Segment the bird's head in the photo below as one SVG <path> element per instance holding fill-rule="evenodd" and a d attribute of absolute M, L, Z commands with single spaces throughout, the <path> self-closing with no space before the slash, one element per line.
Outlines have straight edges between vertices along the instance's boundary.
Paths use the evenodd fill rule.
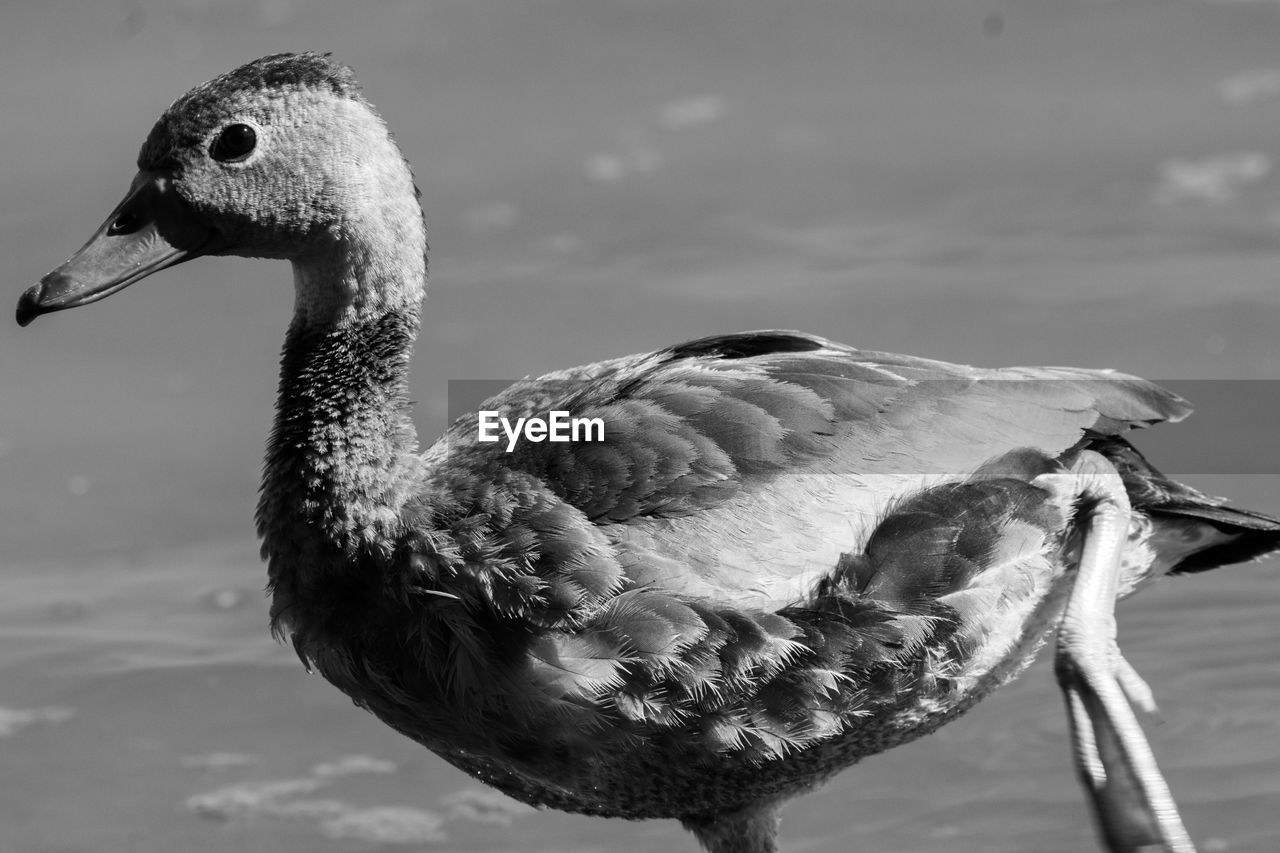
<path fill-rule="evenodd" d="M 138 155 L 138 171 L 124 199 L 80 250 L 22 295 L 17 312 L 18 323 L 26 325 L 39 315 L 98 301 L 155 272 L 202 255 L 232 255 L 289 259 L 295 264 L 299 303 L 333 306 L 379 295 L 356 293 L 365 281 L 382 288 L 405 271 L 373 269 L 375 275 L 363 276 L 348 267 L 400 264 L 425 252 L 425 233 L 410 170 L 376 111 L 361 94 L 352 71 L 318 53 L 272 55 L 250 63 L 199 86 L 172 104 L 151 130 Z M 394 246 L 390 258 L 378 248 Z"/>

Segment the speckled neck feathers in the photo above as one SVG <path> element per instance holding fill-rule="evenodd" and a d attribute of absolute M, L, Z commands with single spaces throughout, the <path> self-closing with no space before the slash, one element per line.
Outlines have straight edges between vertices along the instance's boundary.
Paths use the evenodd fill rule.
<path fill-rule="evenodd" d="M 294 259 L 295 311 L 283 349 L 275 426 L 268 447 L 257 519 L 273 592 L 272 619 L 278 631 L 289 626 L 292 607 L 314 590 L 342 588 L 348 583 L 375 582 L 376 571 L 390 559 L 389 544 L 396 540 L 399 511 L 415 485 L 421 464 L 406 394 L 407 372 L 425 295 L 425 231 L 407 168 L 399 175 L 382 175 L 386 184 L 365 197 L 361 206 L 350 209 L 329 250 Z M 398 157 L 385 168 L 394 173 L 402 163 Z"/>
<path fill-rule="evenodd" d="M 257 521 L 274 593 L 273 621 L 285 617 L 295 598 L 313 587 L 335 583 L 335 576 L 389 560 L 386 543 L 394 541 L 399 511 L 418 470 L 416 435 L 404 391 L 409 359 L 419 323 L 417 310 L 398 310 L 358 323 L 318 329 L 296 318 L 290 328 L 283 351 L 276 421 L 268 446 Z"/>

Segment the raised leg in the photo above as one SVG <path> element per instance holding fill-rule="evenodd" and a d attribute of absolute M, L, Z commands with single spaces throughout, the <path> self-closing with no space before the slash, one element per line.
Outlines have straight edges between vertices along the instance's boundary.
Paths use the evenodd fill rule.
<path fill-rule="evenodd" d="M 768 800 L 735 812 L 724 813 L 709 817 L 685 818 L 680 822 L 694 834 L 707 853 L 777 853 L 776 843 L 780 820 L 780 802 Z"/>
<path fill-rule="evenodd" d="M 1147 847 L 1177 853 L 1194 853 L 1194 848 L 1133 709 L 1155 712 L 1151 691 L 1121 655 L 1117 644 L 1114 610 L 1121 559 L 1129 529 L 1130 507 L 1125 489 L 1115 469 L 1102 456 L 1086 450 L 1073 468 L 1082 513 L 1081 528 L 1083 538 L 1080 563 L 1057 639 L 1055 673 L 1066 700 L 1077 771 L 1088 795 L 1105 845 L 1113 853 L 1134 853 Z"/>

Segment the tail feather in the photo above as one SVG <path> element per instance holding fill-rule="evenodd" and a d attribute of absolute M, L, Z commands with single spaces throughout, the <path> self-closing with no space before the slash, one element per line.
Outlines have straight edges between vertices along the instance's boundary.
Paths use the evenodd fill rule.
<path fill-rule="evenodd" d="M 1148 510 L 1153 517 L 1171 517 L 1205 522 L 1222 533 L 1231 535 L 1230 539 L 1193 552 L 1182 559 L 1170 572 L 1176 574 L 1192 573 L 1259 559 L 1280 551 L 1280 521 L 1262 514 L 1226 506 L 1188 506 L 1158 510 Z"/>
<path fill-rule="evenodd" d="M 1115 465 L 1125 485 L 1134 507 L 1155 519 L 1183 530 L 1186 536 L 1194 537 L 1196 528 L 1203 530 L 1204 525 L 1221 535 L 1203 535 L 1204 548 L 1190 548 L 1170 573 L 1191 573 L 1258 559 L 1280 551 L 1280 520 L 1262 513 L 1233 507 L 1221 499 L 1209 496 L 1167 477 L 1152 465 L 1129 443 L 1117 437 L 1101 437 L 1093 440 L 1089 446 L 1101 453 Z"/>

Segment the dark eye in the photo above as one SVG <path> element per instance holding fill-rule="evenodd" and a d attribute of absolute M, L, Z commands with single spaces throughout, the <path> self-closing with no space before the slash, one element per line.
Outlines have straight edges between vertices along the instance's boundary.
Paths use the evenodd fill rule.
<path fill-rule="evenodd" d="M 253 150 L 256 144 L 256 133 L 253 128 L 248 125 L 240 123 L 234 123 L 225 127 L 211 145 L 209 152 L 211 157 L 218 162 L 233 162 L 241 160 L 248 156 Z"/>

